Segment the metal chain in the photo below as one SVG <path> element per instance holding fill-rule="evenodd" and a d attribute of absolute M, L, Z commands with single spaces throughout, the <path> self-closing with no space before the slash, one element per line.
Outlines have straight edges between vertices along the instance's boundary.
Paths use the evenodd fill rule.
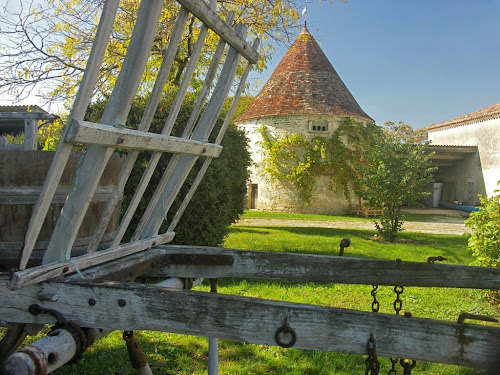
<path fill-rule="evenodd" d="M 396 358 L 392 358 L 392 357 L 390 358 L 391 364 L 391 368 L 388 373 L 388 375 L 394 374 L 395 375 L 397 374 L 396 367 L 396 363 L 397 365 L 398 359 Z"/>
<path fill-rule="evenodd" d="M 403 375 L 411 375 L 412 370 L 416 365 L 416 361 L 413 360 L 412 359 L 410 364 L 410 360 L 406 360 L 400 359 L 400 364 L 403 368 Z"/>
<path fill-rule="evenodd" d="M 377 358 L 376 351 L 376 344 L 373 333 L 371 333 L 367 345 L 368 356 L 365 361 L 366 366 L 365 375 L 379 375 L 380 363 Z"/>
<path fill-rule="evenodd" d="M 404 302 L 400 299 L 400 295 L 403 293 L 404 289 L 403 286 L 396 286 L 394 287 L 394 291 L 396 294 L 396 298 L 394 302 L 394 309 L 397 315 L 399 315 L 402 309 L 402 302 Z"/>
<path fill-rule="evenodd" d="M 396 313 L 396 315 L 399 315 L 402 309 L 402 301 L 400 297 L 404 290 L 405 289 L 401 286 L 396 286 L 394 287 L 394 291 L 396 294 L 396 298 L 393 305 L 394 305 L 394 309 Z M 396 375 L 397 373 L 396 369 L 396 365 L 398 361 L 398 358 L 394 358 L 390 357 L 391 364 L 391 368 L 388 373 L 388 375 Z"/>
<path fill-rule="evenodd" d="M 380 305 L 378 300 L 376 299 L 376 295 L 378 287 L 378 285 L 373 285 L 373 288 L 371 292 L 371 296 L 373 297 L 372 308 L 372 312 L 378 312 L 379 310 Z"/>

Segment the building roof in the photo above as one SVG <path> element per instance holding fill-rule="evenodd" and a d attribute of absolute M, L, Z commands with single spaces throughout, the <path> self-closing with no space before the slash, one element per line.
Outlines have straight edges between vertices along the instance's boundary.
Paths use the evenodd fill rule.
<path fill-rule="evenodd" d="M 372 120 L 361 108 L 347 88 L 309 31 L 304 28 L 278 65 L 267 82 L 248 109 L 235 122 L 242 122 L 246 120 L 272 116 L 318 114 L 360 118 Z"/>
<path fill-rule="evenodd" d="M 460 126 L 467 125 L 473 123 L 481 122 L 497 118 L 500 118 L 500 103 L 493 105 L 471 113 L 452 119 L 442 123 L 430 125 L 424 129 L 428 132 L 438 131 Z"/>
<path fill-rule="evenodd" d="M 0 105 L 0 112 L 38 112 L 47 114 L 49 112 L 47 112 L 40 107 L 36 105 L 20 105 L 4 106 Z"/>

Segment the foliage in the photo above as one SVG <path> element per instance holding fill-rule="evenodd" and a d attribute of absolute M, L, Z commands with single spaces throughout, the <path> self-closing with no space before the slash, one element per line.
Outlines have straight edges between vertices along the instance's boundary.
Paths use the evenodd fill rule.
<path fill-rule="evenodd" d="M 42 128 L 39 128 L 39 141 L 44 151 L 56 151 L 62 137 L 64 129 L 64 122 L 60 119 L 54 120 L 56 121 L 46 123 Z"/>
<path fill-rule="evenodd" d="M 433 170 L 430 159 L 431 155 L 426 153 L 427 142 L 422 130 L 415 131 L 408 125 L 401 122 L 397 124 L 388 121 L 383 132 L 377 139 L 373 147 L 369 149 L 365 156 L 365 162 L 359 165 L 360 173 L 363 177 L 363 187 L 356 192 L 372 206 L 385 208 L 387 212 L 386 216 L 375 222 L 376 228 L 384 239 L 393 242 L 402 228 L 403 223 L 400 209 L 405 205 L 418 205 L 430 192 L 423 191 L 424 186 L 433 181 Z"/>
<path fill-rule="evenodd" d="M 214 246 L 220 245 L 227 234 L 229 225 L 237 219 L 245 207 L 246 187 L 248 176 L 247 168 L 250 163 L 246 137 L 234 125 L 229 127 L 222 142 L 223 150 L 219 158 L 213 160 L 195 194 L 175 229 L 176 235 L 172 243 Z M 135 228 L 141 215 L 144 211 L 170 159 L 170 155 L 163 154 L 131 224 L 130 228 Z M 151 152 L 142 152 L 137 160 L 124 192 L 123 208 L 129 203 L 151 156 Z M 195 94 L 188 94 L 186 99 L 180 111 L 171 135 L 180 135 L 191 114 L 196 98 Z M 173 100 L 173 95 L 168 95 L 161 100 L 150 130 L 157 133 L 161 132 Z M 134 100 L 127 122 L 127 127 L 136 128 L 140 122 L 146 103 L 145 99 Z M 200 159 L 191 173 L 188 177 L 170 211 L 175 213 L 192 183 L 203 161 Z M 89 106 L 85 119 L 89 121 L 98 122 L 105 107 L 106 101 L 101 101 Z M 216 124 L 213 134 L 217 134 L 227 112 L 227 104 Z M 169 223 L 165 220 L 160 231 L 166 231 Z M 210 140 L 215 141 L 213 135 Z M 167 219 L 173 219 L 170 215 Z"/>
<path fill-rule="evenodd" d="M 31 1 L 19 3 L 18 10 L 13 10 L 7 2 L 0 10 L 0 30 L 3 40 L 0 49 L 2 56 L 0 63 L 0 92 L 15 96 L 18 101 L 32 94 L 37 94 L 47 103 L 54 101 L 70 103 L 76 94 L 77 83 L 81 78 L 90 51 L 104 1 L 56 0 Z M 229 10 L 235 13 L 233 24 L 242 23 L 248 26 L 249 36 L 257 36 L 261 39 L 260 47 L 261 59 L 257 65 L 259 71 L 264 69 L 276 46 L 290 43 L 290 32 L 297 27 L 299 15 L 297 10 L 302 4 L 295 0 L 274 1 L 266 0 L 235 0 L 230 2 L 218 1 L 217 10 L 224 18 Z M 138 1 L 127 0 L 120 3 L 111 40 L 105 55 L 94 94 L 102 101 L 114 86 L 125 50 L 129 43 L 139 4 Z M 142 80 L 142 96 L 150 89 L 160 65 L 176 20 L 179 5 L 174 0 L 164 4 L 150 59 Z M 194 46 L 201 26 L 198 20 L 190 15 L 175 61 L 169 82 L 178 85 Z M 194 86 L 203 77 L 210 63 L 210 54 L 202 54 L 197 70 Z M 209 33 L 205 42 L 207 51 L 214 51 L 217 43 L 214 33 Z"/>
<path fill-rule="evenodd" d="M 329 137 L 316 136 L 309 140 L 303 134 L 286 134 L 280 138 L 276 138 L 270 135 L 267 129 L 263 125 L 259 130 L 262 137 L 262 145 L 266 152 L 262 167 L 270 177 L 279 181 L 291 183 L 297 190 L 299 194 L 306 203 L 310 203 L 312 191 L 316 180 L 319 176 L 328 176 L 330 181 L 330 188 L 337 192 L 341 191 L 349 202 L 351 201 L 351 193 L 359 188 L 361 177 L 359 170 L 356 166 L 363 161 L 365 152 L 369 149 L 373 143 L 378 130 L 374 123 L 365 124 L 353 118 L 343 118 L 338 127 Z"/>
<path fill-rule="evenodd" d="M 472 212 L 469 218 L 465 222 L 468 227 L 472 229 L 472 233 L 468 241 L 468 248 L 477 259 L 479 264 L 490 267 L 500 267 L 500 190 L 497 189 L 492 197 L 480 196 L 480 201 L 482 206 L 479 211 Z"/>

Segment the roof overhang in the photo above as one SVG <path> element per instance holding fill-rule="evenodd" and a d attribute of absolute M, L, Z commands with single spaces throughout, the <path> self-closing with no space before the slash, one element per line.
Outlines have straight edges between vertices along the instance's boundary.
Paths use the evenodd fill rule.
<path fill-rule="evenodd" d="M 459 160 L 463 160 L 467 155 L 473 154 L 477 152 L 477 146 L 472 146 L 434 145 L 430 145 L 426 147 L 428 153 L 434 152 L 433 156 L 431 157 L 432 165 L 436 167 L 444 167 L 453 166 L 454 163 Z"/>

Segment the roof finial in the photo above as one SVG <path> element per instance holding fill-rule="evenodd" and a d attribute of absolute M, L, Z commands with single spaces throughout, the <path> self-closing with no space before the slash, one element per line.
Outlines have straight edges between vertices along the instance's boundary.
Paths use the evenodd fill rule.
<path fill-rule="evenodd" d="M 304 17 L 304 28 L 307 28 L 307 22 L 306 18 L 307 6 L 305 6 L 302 12 L 302 16 Z"/>

